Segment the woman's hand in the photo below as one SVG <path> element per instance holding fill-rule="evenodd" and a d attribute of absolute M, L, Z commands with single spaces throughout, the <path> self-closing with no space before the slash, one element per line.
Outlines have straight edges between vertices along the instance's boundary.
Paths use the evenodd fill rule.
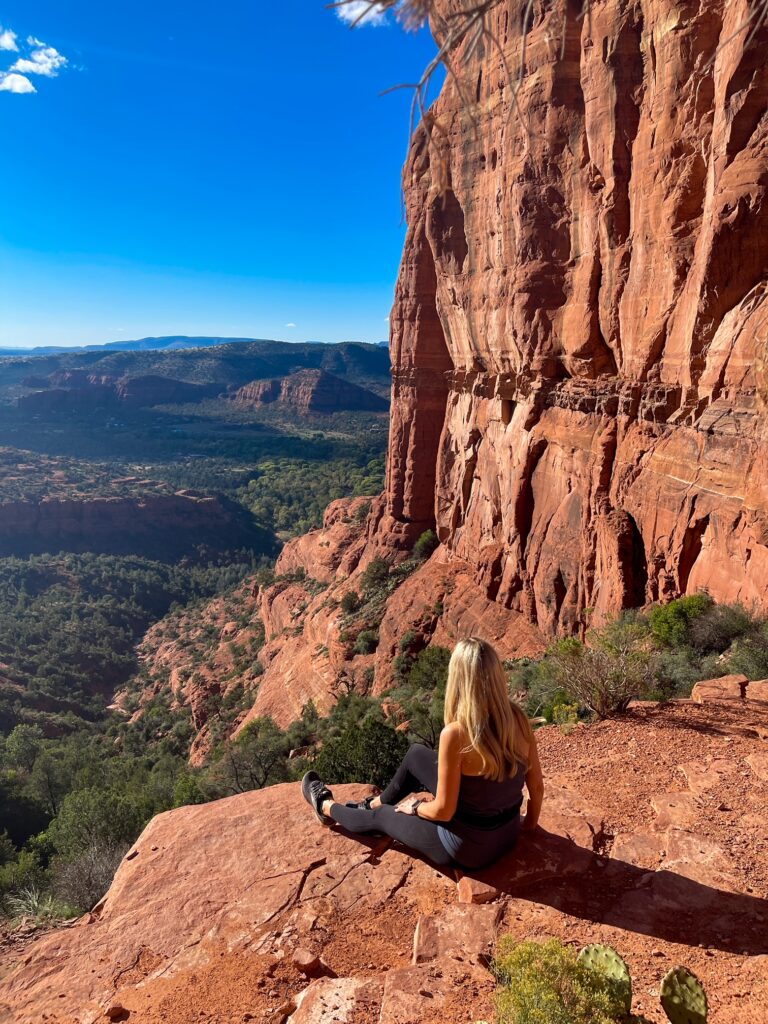
<path fill-rule="evenodd" d="M 394 809 L 398 812 L 413 815 L 417 813 L 415 808 L 424 801 L 415 797 L 411 797 L 397 805 Z"/>

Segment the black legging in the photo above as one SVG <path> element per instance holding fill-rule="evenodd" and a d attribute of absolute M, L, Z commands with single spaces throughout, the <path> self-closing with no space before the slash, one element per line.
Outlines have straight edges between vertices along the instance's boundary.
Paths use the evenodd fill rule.
<path fill-rule="evenodd" d="M 352 808 L 336 803 L 331 807 L 330 816 L 346 830 L 356 833 L 383 833 L 423 854 L 436 864 L 445 865 L 451 863 L 451 857 L 443 845 L 438 834 L 438 822 L 396 811 L 392 806 L 410 794 L 426 790 L 435 795 L 437 786 L 437 752 L 419 744 L 414 744 L 409 749 L 391 782 L 381 795 L 382 807 L 368 810 Z"/>

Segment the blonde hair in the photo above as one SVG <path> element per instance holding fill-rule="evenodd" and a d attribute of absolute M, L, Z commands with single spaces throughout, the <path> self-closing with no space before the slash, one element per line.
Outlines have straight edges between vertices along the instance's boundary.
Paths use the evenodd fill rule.
<path fill-rule="evenodd" d="M 469 747 L 464 751 L 475 750 L 483 759 L 483 776 L 498 782 L 516 773 L 520 765 L 526 765 L 532 737 L 532 729 L 524 711 L 511 699 L 504 670 L 497 653 L 489 643 L 473 636 L 457 643 L 450 660 L 444 710 L 444 720 L 446 725 L 456 722 L 462 726 L 469 738 Z"/>

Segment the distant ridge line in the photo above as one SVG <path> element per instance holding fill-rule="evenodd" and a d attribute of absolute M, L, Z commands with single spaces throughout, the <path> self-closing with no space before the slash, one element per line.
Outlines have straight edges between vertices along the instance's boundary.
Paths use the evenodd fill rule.
<path fill-rule="evenodd" d="M 370 343 L 357 341 L 339 342 L 300 341 L 281 341 L 276 339 L 233 337 L 201 336 L 160 336 L 90 345 L 54 346 L 38 346 L 31 348 L 9 347 L 0 347 L 0 358 L 13 357 L 44 356 L 78 353 L 120 351 L 156 351 L 211 347 L 230 344 L 262 343 L 292 345 L 319 345 L 352 344 L 374 347 L 383 346 L 383 342 Z"/>

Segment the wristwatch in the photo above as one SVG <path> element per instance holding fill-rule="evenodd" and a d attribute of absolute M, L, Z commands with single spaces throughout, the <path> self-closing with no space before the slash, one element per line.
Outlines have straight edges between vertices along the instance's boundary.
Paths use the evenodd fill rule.
<path fill-rule="evenodd" d="M 414 816 L 418 816 L 418 807 L 422 804 L 426 802 L 424 799 L 417 799 L 412 806 L 411 814 Z"/>

